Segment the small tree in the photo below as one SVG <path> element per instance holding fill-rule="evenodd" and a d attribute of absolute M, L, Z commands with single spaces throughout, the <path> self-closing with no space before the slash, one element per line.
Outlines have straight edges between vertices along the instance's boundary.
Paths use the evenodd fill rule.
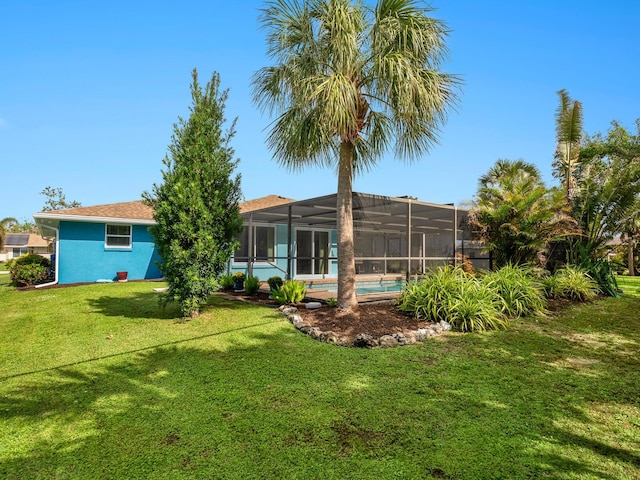
<path fill-rule="evenodd" d="M 78 207 L 82 206 L 80 202 L 74 200 L 68 202 L 62 188 L 47 186 L 39 193 L 44 196 L 45 196 L 46 200 L 42 210 L 45 211 L 59 210 Z"/>
<path fill-rule="evenodd" d="M 239 160 L 233 158 L 234 151 L 229 144 L 235 133 L 235 119 L 227 130 L 223 132 L 225 103 L 228 96 L 228 90 L 219 92 L 220 78 L 215 72 L 203 91 L 198 82 L 197 72 L 194 68 L 191 94 L 193 102 L 188 120 L 180 118 L 174 128 L 174 132 L 168 154 L 163 162 L 167 169 L 162 172 L 163 183 L 154 185 L 151 193 L 143 193 L 145 200 L 154 207 L 156 224 L 150 228 L 162 260 L 159 266 L 170 287 L 164 298 L 166 302 L 179 300 L 184 317 L 197 317 L 201 306 L 217 286 L 216 278 L 223 272 L 236 246 L 236 237 L 243 226 L 238 207 L 241 196 L 239 175 L 232 176 Z"/>

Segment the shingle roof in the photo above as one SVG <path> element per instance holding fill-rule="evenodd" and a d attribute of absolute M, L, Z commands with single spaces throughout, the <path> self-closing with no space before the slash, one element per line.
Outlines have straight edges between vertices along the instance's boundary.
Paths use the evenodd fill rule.
<path fill-rule="evenodd" d="M 149 220 L 153 220 L 153 208 L 145 204 L 141 201 L 134 201 L 130 202 L 126 202 L 86 207 L 78 207 L 69 209 L 48 211 L 43 213 L 55 215 L 67 215 L 110 218 L 119 218 Z"/>
<path fill-rule="evenodd" d="M 126 202 L 86 207 L 78 207 L 69 209 L 40 212 L 49 215 L 110 218 L 127 219 L 132 219 L 153 221 L 154 209 L 140 201 L 133 201 L 131 202 Z M 293 202 L 295 200 L 276 195 L 270 195 L 244 202 L 239 205 L 241 214 L 243 213 Z"/>
<path fill-rule="evenodd" d="M 269 196 L 262 197 L 244 202 L 240 204 L 240 213 L 245 213 L 266 208 L 285 204 L 290 203 L 295 201 L 295 200 L 280 196 L 276 195 L 267 195 Z"/>

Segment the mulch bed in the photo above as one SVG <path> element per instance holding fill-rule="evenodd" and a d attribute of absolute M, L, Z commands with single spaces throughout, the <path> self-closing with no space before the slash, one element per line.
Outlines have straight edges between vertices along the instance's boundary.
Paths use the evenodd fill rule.
<path fill-rule="evenodd" d="M 421 321 L 406 315 L 397 310 L 390 301 L 382 302 L 360 303 L 357 315 L 340 315 L 339 308 L 332 308 L 325 305 L 317 309 L 306 309 L 304 304 L 295 305 L 305 322 L 324 331 L 332 331 L 341 336 L 354 337 L 359 334 L 367 334 L 376 338 L 397 333 L 405 333 L 427 327 L 433 323 Z M 261 292 L 254 296 L 250 296 L 243 293 L 225 292 L 230 296 L 237 299 L 268 306 L 279 307 L 277 303 L 269 298 L 269 293 Z"/>

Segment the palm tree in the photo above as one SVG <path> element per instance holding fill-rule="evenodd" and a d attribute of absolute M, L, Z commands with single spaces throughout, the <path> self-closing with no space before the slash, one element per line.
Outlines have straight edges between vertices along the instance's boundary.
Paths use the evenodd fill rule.
<path fill-rule="evenodd" d="M 4 217 L 0 222 L 0 250 L 4 249 L 6 234 L 9 229 L 13 224 L 17 224 L 19 222 L 15 218 L 11 217 Z"/>
<path fill-rule="evenodd" d="M 337 170 L 338 304 L 345 312 L 357 310 L 353 237 L 352 186 L 354 175 L 369 169 L 393 146 L 396 157 L 414 160 L 427 152 L 436 141 L 438 132 L 456 98 L 454 90 L 460 82 L 456 77 L 439 71 L 439 67 L 446 54 L 445 39 L 447 32 L 443 23 L 428 16 L 431 9 L 418 6 L 415 0 L 380 0 L 373 9 L 351 0 L 310 0 L 304 3 L 294 0 L 274 0 L 267 3 L 260 20 L 267 31 L 268 54 L 276 64 L 261 69 L 253 76 L 254 100 L 264 110 L 277 116 L 266 139 L 277 161 L 290 169 L 302 169 L 311 165 L 331 166 Z"/>
<path fill-rule="evenodd" d="M 536 263 L 539 254 L 544 251 L 549 242 L 576 230 L 575 222 L 565 213 L 562 190 L 547 189 L 542 180 L 539 170 L 533 165 L 522 160 L 512 161 L 500 159 L 488 172 L 479 179 L 479 187 L 474 206 L 470 213 L 470 223 L 475 228 L 476 234 L 494 256 L 498 268 L 510 262 L 515 264 Z"/>
<path fill-rule="evenodd" d="M 571 99 L 567 91 L 563 89 L 557 92 L 560 98 L 560 104 L 556 112 L 556 124 L 557 146 L 554 165 L 556 169 L 556 176 L 562 179 L 565 185 L 565 196 L 567 205 L 571 205 L 571 200 L 574 194 L 574 171 L 579 160 L 580 148 L 580 144 L 582 137 L 582 106 L 581 102 Z"/>

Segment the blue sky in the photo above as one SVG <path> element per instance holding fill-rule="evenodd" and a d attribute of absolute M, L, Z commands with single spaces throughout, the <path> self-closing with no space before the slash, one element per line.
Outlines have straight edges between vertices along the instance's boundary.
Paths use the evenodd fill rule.
<path fill-rule="evenodd" d="M 262 1 L 111 1 L 3 0 L 0 29 L 0 217 L 13 216 L 21 220 L 42 209 L 45 198 L 38 193 L 46 186 L 61 187 L 69 200 L 78 200 L 85 206 L 134 200 L 159 180 L 162 163 L 177 117 L 188 115 L 190 72 L 197 67 L 203 84 L 215 70 L 230 93 L 226 108 L 227 118 L 239 117 L 233 145 L 240 160 L 243 192 L 246 200 L 274 193 L 297 199 L 334 193 L 338 184 L 334 171 L 316 169 L 293 174 L 274 162 L 264 143 L 270 118 L 261 114 L 251 103 L 250 76 L 267 63 L 263 31 L 258 28 L 258 12 Z M 555 147 L 554 113 L 558 103 L 557 91 L 563 88 L 583 103 L 585 132 L 605 132 L 613 119 L 632 129 L 640 111 L 637 83 L 640 73 L 637 40 L 640 3 L 621 0 L 598 2 L 589 0 L 523 1 L 433 0 L 434 16 L 448 24 L 450 57 L 442 70 L 462 76 L 464 83 L 457 111 L 452 113 L 442 132 L 439 145 L 418 162 L 407 164 L 387 156 L 378 167 L 355 180 L 356 191 L 389 195 L 411 195 L 430 202 L 459 203 L 474 197 L 478 177 L 486 172 L 498 158 L 524 159 L 539 166 L 549 186 L 554 183 L 550 167 Z"/>

